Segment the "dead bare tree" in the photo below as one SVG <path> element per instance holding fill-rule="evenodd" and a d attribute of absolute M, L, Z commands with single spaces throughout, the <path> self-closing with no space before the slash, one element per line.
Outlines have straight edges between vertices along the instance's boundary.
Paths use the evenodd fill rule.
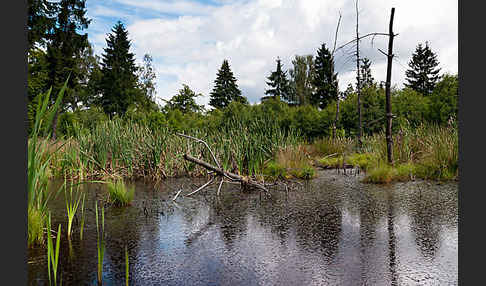
<path fill-rule="evenodd" d="M 358 129 L 358 143 L 360 150 L 362 146 L 362 139 L 361 141 L 362 133 L 362 124 L 361 103 L 361 93 L 360 74 L 360 70 L 359 43 L 359 23 L 358 0 L 356 0 L 356 54 L 357 76 L 357 93 L 358 115 L 359 120 Z"/>
<path fill-rule="evenodd" d="M 391 8 L 391 14 L 389 28 L 389 41 L 387 59 L 387 68 L 386 87 L 385 91 L 386 99 L 386 115 L 387 119 L 386 128 L 387 152 L 387 158 L 389 164 L 393 164 L 393 140 L 391 131 L 392 123 L 392 118 L 393 116 L 391 108 L 391 95 L 390 97 L 391 81 L 392 64 L 393 54 L 393 40 L 395 36 L 393 32 L 393 23 L 395 8 Z"/>
<path fill-rule="evenodd" d="M 331 75 L 335 74 L 334 73 L 334 55 L 336 48 L 337 39 L 338 33 L 339 28 L 342 15 L 339 12 L 339 17 L 336 29 L 334 44 L 333 49 L 331 55 L 331 62 L 332 64 L 330 65 L 331 71 Z M 338 119 L 339 111 L 339 91 L 338 86 L 336 90 L 337 94 L 336 111 L 336 113 L 335 120 L 334 120 L 332 132 L 332 137 L 334 138 L 336 134 L 337 123 Z"/>
<path fill-rule="evenodd" d="M 387 57 L 387 72 L 385 96 L 386 96 L 386 131 L 387 155 L 388 163 L 393 164 L 393 143 L 391 131 L 392 121 L 393 115 L 391 109 L 391 98 L 390 94 L 391 84 L 391 77 L 393 54 L 393 38 L 399 34 L 393 34 L 393 23 L 395 8 L 391 8 L 391 14 L 388 33 L 370 33 L 360 37 L 358 31 L 358 0 L 356 0 L 356 12 L 357 16 L 356 33 L 356 38 L 337 48 L 336 51 L 342 49 L 348 45 L 356 42 L 357 71 L 357 88 L 358 102 L 359 124 L 358 144 L 361 148 L 362 140 L 361 142 L 362 129 L 360 97 L 360 78 L 359 74 L 360 70 L 359 63 L 359 40 L 372 36 L 374 40 L 375 36 L 389 36 L 388 53 L 386 53 L 379 49 L 377 49 Z"/>

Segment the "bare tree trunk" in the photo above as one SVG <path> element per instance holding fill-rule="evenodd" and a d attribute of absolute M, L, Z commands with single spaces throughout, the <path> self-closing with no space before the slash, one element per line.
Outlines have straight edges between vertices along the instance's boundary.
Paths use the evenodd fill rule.
<path fill-rule="evenodd" d="M 393 42 L 394 36 L 392 26 L 393 28 L 393 20 L 394 16 L 395 8 L 391 8 L 391 15 L 389 27 L 389 41 L 387 59 L 387 67 L 386 88 L 385 92 L 386 98 L 386 133 L 387 151 L 387 155 L 388 163 L 393 164 L 393 151 L 392 126 L 392 121 L 391 98 L 390 94 L 391 84 L 391 78 L 392 66 L 393 52 L 392 54 L 393 46 Z"/>
<path fill-rule="evenodd" d="M 336 91 L 337 93 L 336 110 L 336 114 L 334 122 L 333 121 L 332 137 L 335 138 L 339 112 L 339 89 L 338 86 Z M 331 73 L 331 77 L 334 73 L 334 55 L 336 48 L 337 39 L 338 31 L 341 19 L 341 13 L 340 13 L 337 26 L 336 29 L 334 45 L 333 50 L 331 56 L 332 64 L 331 69 L 332 67 Z"/>
<path fill-rule="evenodd" d="M 357 98 L 359 123 L 358 124 L 358 140 L 359 148 L 363 147 L 362 146 L 362 124 L 361 103 L 361 94 L 360 73 L 360 67 L 359 46 L 359 24 L 358 19 L 359 21 L 358 8 L 358 0 L 356 0 L 356 40 L 357 38 L 356 45 L 356 53 L 357 61 L 356 59 L 357 71 Z"/>

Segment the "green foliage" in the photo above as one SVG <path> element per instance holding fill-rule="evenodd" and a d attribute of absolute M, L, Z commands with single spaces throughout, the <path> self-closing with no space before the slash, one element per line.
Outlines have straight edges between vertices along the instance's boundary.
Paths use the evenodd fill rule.
<path fill-rule="evenodd" d="M 286 178 L 287 176 L 287 171 L 285 167 L 273 161 L 270 161 L 265 167 L 263 171 L 263 174 L 274 178 Z"/>
<path fill-rule="evenodd" d="M 44 226 L 46 222 L 46 214 L 42 211 L 38 209 L 33 206 L 28 206 L 28 247 L 36 245 L 42 245 L 44 242 Z"/>
<path fill-rule="evenodd" d="M 228 61 L 224 59 L 221 67 L 218 71 L 217 76 L 214 82 L 215 84 L 210 94 L 210 100 L 209 105 L 215 108 L 222 108 L 228 106 L 231 102 L 235 101 L 240 102 L 246 104 L 248 103 L 246 97 L 241 96 L 241 92 L 238 87 L 236 83 L 236 79 L 233 74 L 230 68 Z"/>
<path fill-rule="evenodd" d="M 437 56 L 430 48 L 427 42 L 424 48 L 420 42 L 415 51 L 409 64 L 410 69 L 406 70 L 406 77 L 407 83 L 405 83 L 405 86 L 409 87 L 420 93 L 425 96 L 431 95 L 436 83 L 439 79 L 440 68 L 438 68 L 439 62 L 438 64 Z"/>
<path fill-rule="evenodd" d="M 436 85 L 433 92 L 430 97 L 430 105 L 429 120 L 436 123 L 440 124 L 444 124 L 448 123 L 452 119 L 456 119 L 458 114 L 458 79 L 457 75 L 444 74 Z"/>
<path fill-rule="evenodd" d="M 107 183 L 107 187 L 109 194 L 110 201 L 116 206 L 126 206 L 130 204 L 134 197 L 135 189 L 134 187 L 128 188 L 122 180 L 115 180 L 114 182 L 112 181 L 108 181 Z"/>
<path fill-rule="evenodd" d="M 315 71 L 314 76 L 312 79 L 312 83 L 315 89 L 311 95 L 310 102 L 315 106 L 317 106 L 323 109 L 327 106 L 333 101 L 338 100 L 338 88 L 337 73 L 334 73 L 334 62 L 332 56 L 330 52 L 323 43 L 321 47 L 318 49 L 316 58 L 315 59 Z"/>
<path fill-rule="evenodd" d="M 378 163 L 380 164 L 374 166 L 368 170 L 366 176 L 363 180 L 364 182 L 373 183 L 389 183 L 393 180 L 397 173 L 396 169 L 386 163 L 382 162 Z"/>
<path fill-rule="evenodd" d="M 290 80 L 290 94 L 289 98 L 284 98 L 289 104 L 294 105 L 305 105 L 311 103 L 311 97 L 314 92 L 314 86 L 312 83 L 312 81 L 315 76 L 315 67 L 314 60 L 312 55 L 307 55 L 303 56 L 295 55 L 295 57 L 292 61 L 293 67 L 289 70 Z"/>
<path fill-rule="evenodd" d="M 286 72 L 282 70 L 282 66 L 280 58 L 276 59 L 277 64 L 276 71 L 271 72 L 271 75 L 266 78 L 270 81 L 265 82 L 271 87 L 265 91 L 265 94 L 276 99 L 285 98 L 289 97 L 290 88 L 289 83 Z M 262 100 L 269 98 L 267 97 L 263 97 Z"/>
<path fill-rule="evenodd" d="M 183 83 L 183 88 L 179 90 L 179 93 L 171 98 L 171 99 L 164 108 L 168 111 L 178 109 L 183 113 L 198 112 L 204 111 L 204 107 L 196 104 L 195 98 L 197 97 L 204 96 L 201 94 L 197 94 L 191 90 L 189 86 Z"/>

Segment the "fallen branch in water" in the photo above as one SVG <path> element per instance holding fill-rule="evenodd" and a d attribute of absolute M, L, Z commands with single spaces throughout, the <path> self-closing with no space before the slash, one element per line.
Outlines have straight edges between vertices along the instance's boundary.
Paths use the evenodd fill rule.
<path fill-rule="evenodd" d="M 269 194 L 268 190 L 266 189 L 264 185 L 257 182 L 248 177 L 242 176 L 226 171 L 222 169 L 214 154 L 208 144 L 204 141 L 198 138 L 193 137 L 188 135 L 178 133 L 176 135 L 194 140 L 205 145 L 209 151 L 213 159 L 217 166 L 214 166 L 208 163 L 194 157 L 188 154 L 184 154 L 184 159 L 191 162 L 203 167 L 214 175 L 222 177 L 218 190 L 218 195 L 219 195 L 224 178 L 231 180 L 229 181 L 239 182 L 241 187 L 245 189 L 251 188 L 265 191 Z M 193 194 L 203 189 L 209 185 L 213 181 L 214 177 L 207 182 L 207 183 L 196 190 L 187 195 L 188 196 Z"/>

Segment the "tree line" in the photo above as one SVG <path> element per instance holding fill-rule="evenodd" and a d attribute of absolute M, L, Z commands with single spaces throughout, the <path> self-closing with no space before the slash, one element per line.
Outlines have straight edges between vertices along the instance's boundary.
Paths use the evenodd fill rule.
<path fill-rule="evenodd" d="M 28 83 L 29 117 L 33 117 L 35 97 L 51 88 L 55 95 L 67 79 L 68 83 L 60 110 L 61 114 L 78 113 L 84 109 L 99 110 L 109 118 L 125 115 L 133 111 L 156 114 L 151 117 L 169 120 L 176 110 L 182 114 L 208 114 L 203 106 L 196 104 L 196 98 L 204 95 L 197 94 L 186 84 L 162 107 L 155 102 L 155 73 L 150 55 L 145 53 L 142 66 L 135 63 L 135 55 L 130 51 L 131 45 L 127 30 L 122 22 L 118 21 L 107 36 L 106 45 L 101 56 L 95 55 L 86 33 L 82 33 L 92 21 L 86 17 L 85 0 L 63 0 L 56 2 L 44 0 L 29 0 L 28 21 Z M 295 55 L 291 62 L 292 67 L 285 71 L 280 58 L 276 58 L 276 67 L 266 78 L 267 87 L 261 100 L 262 104 L 270 100 L 281 102 L 289 107 L 314 108 L 312 112 L 333 113 L 335 126 L 350 133 L 356 128 L 355 111 L 348 103 L 353 101 L 358 82 L 362 94 L 366 131 L 371 132 L 378 130 L 372 126 L 380 120 L 376 115 L 384 112 L 377 109 L 382 103 L 383 84 L 376 82 L 371 73 L 371 60 L 364 58 L 359 61 L 359 79 L 355 85 L 349 84 L 346 90 L 340 91 L 338 85 L 338 74 L 335 70 L 333 55 L 323 42 L 314 55 Z M 419 43 L 410 61 L 406 76 L 405 89 L 395 90 L 393 94 L 402 96 L 395 105 L 399 115 L 412 121 L 425 120 L 444 123 L 457 114 L 457 75 L 439 75 L 440 69 L 437 57 L 426 41 L 425 45 Z M 241 92 L 228 60 L 224 59 L 215 79 L 213 88 L 209 95 L 209 105 L 214 108 L 210 113 L 226 109 L 234 102 L 244 105 L 249 105 L 247 98 Z M 312 131 L 307 133 L 323 135 L 327 130 L 319 132 Z M 56 116 L 53 131 L 55 135 L 58 115 Z M 286 108 L 286 112 L 294 112 Z"/>

